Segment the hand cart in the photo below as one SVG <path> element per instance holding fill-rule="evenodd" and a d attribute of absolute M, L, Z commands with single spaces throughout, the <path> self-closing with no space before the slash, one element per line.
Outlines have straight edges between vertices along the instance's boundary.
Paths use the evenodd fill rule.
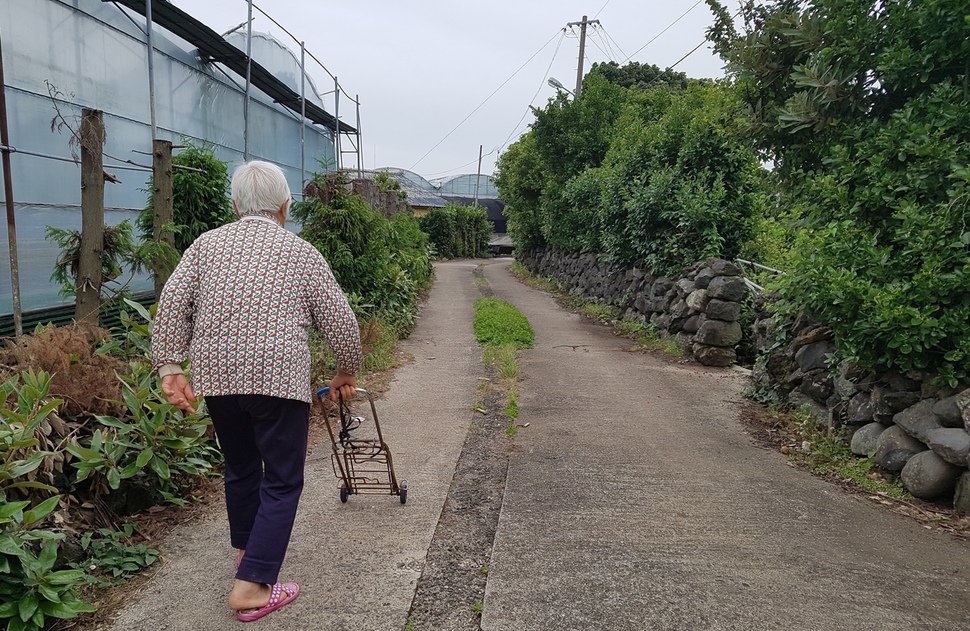
<path fill-rule="evenodd" d="M 331 457 L 334 473 L 340 481 L 339 490 L 341 502 L 346 503 L 352 494 L 387 494 L 399 496 L 401 504 L 406 504 L 408 495 L 407 481 L 397 481 L 394 471 L 391 453 L 383 438 L 376 409 L 372 395 L 366 389 L 356 388 L 357 393 L 365 395 L 370 405 L 370 420 L 365 416 L 352 416 L 348 402 L 341 397 L 338 403 L 338 414 L 328 413 L 324 420 L 331 438 L 333 453 Z M 324 387 L 317 392 L 318 398 L 323 399 L 329 392 L 329 387 Z M 337 422 L 339 416 L 339 428 L 335 427 Z"/>

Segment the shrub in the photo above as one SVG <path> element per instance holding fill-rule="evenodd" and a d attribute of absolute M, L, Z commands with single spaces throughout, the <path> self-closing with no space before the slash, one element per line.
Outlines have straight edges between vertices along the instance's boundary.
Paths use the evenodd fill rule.
<path fill-rule="evenodd" d="M 198 145 L 187 143 L 186 147 L 174 155 L 172 161 L 173 165 L 187 167 L 188 169 L 174 168 L 172 173 L 175 237 L 175 247 L 180 253 L 185 251 L 201 233 L 234 221 L 235 217 L 229 194 L 230 179 L 228 172 L 228 162 L 216 158 L 213 147 L 209 145 Z M 141 211 L 137 220 L 137 226 L 141 238 L 146 241 L 153 239 L 154 220 L 153 201 L 154 187 L 150 179 L 148 187 L 149 196 L 146 208 Z"/>
<path fill-rule="evenodd" d="M 449 202 L 444 208 L 431 209 L 428 214 L 418 219 L 421 230 L 427 234 L 438 255 L 445 258 L 473 258 L 486 256 L 488 251 L 488 241 L 492 231 L 492 224 L 488 221 L 485 209 L 478 207 L 469 207 Z"/>
<path fill-rule="evenodd" d="M 391 221 L 373 211 L 363 198 L 348 193 L 341 173 L 328 176 L 317 175 L 307 190 L 307 199 L 294 204 L 293 216 L 304 225 L 300 235 L 324 255 L 335 277 L 347 295 L 360 321 L 367 321 L 376 316 L 402 336 L 412 329 L 417 313 L 417 293 L 430 285 L 431 270 L 425 238 L 418 230 L 414 218 L 407 215 L 396 217 Z"/>

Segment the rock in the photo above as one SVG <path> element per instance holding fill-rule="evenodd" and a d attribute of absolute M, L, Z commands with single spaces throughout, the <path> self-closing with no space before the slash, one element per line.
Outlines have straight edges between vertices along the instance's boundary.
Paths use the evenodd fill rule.
<path fill-rule="evenodd" d="M 734 262 L 722 259 L 715 259 L 710 262 L 710 268 L 715 275 L 720 276 L 739 276 L 743 273 L 741 267 Z"/>
<path fill-rule="evenodd" d="M 827 372 L 821 371 L 817 371 L 803 376 L 800 386 L 799 391 L 815 400 L 819 402 L 826 402 L 832 392 L 832 378 Z"/>
<path fill-rule="evenodd" d="M 955 491 L 953 503 L 955 513 L 960 516 L 966 516 L 970 515 L 970 472 L 965 472 L 958 479 L 955 487 Z"/>
<path fill-rule="evenodd" d="M 874 415 L 878 416 L 891 418 L 895 414 L 907 409 L 915 404 L 919 401 L 919 393 L 911 392 L 896 392 L 883 385 L 877 385 L 872 388 L 871 397 Z"/>
<path fill-rule="evenodd" d="M 907 461 L 901 472 L 901 479 L 906 490 L 916 497 L 927 500 L 939 499 L 950 495 L 954 490 L 962 469 L 947 462 L 934 452 L 928 450 L 915 455 Z"/>
<path fill-rule="evenodd" d="M 796 337 L 790 344 L 791 348 L 796 350 L 807 345 L 825 341 L 831 341 L 833 336 L 831 329 L 827 327 L 819 327 L 815 326 L 805 331 Z"/>
<path fill-rule="evenodd" d="M 932 410 L 942 425 L 949 428 L 964 428 L 964 425 L 960 409 L 957 404 L 957 397 L 960 395 L 955 395 L 940 400 L 935 403 Z"/>
<path fill-rule="evenodd" d="M 690 314 L 690 309 L 684 299 L 677 297 L 670 306 L 668 312 L 673 318 L 687 318 Z"/>
<path fill-rule="evenodd" d="M 893 391 L 907 392 L 919 392 L 921 389 L 921 382 L 908 376 L 895 371 L 891 371 L 886 376 L 887 383 Z"/>
<path fill-rule="evenodd" d="M 703 365 L 707 366 L 724 367 L 728 366 L 734 363 L 737 358 L 734 349 L 730 347 L 718 347 L 695 343 L 692 347 L 692 352 L 696 360 Z"/>
<path fill-rule="evenodd" d="M 834 380 L 834 391 L 841 399 L 849 400 L 859 392 L 860 388 L 856 382 L 849 376 L 853 371 L 853 365 L 846 361 L 842 361 L 839 365 L 837 375 Z"/>
<path fill-rule="evenodd" d="M 718 299 L 709 299 L 704 310 L 705 314 L 708 318 L 725 321 L 737 321 L 741 310 L 741 305 L 737 302 L 729 302 Z M 705 291 L 705 299 L 707 295 Z"/>
<path fill-rule="evenodd" d="M 650 292 L 651 297 L 663 297 L 673 287 L 673 283 L 670 279 L 664 278 L 658 278 L 651 287 Z"/>
<path fill-rule="evenodd" d="M 849 401 L 847 411 L 847 421 L 850 423 L 862 423 L 872 421 L 874 417 L 869 393 L 865 392 L 861 392 L 853 396 Z"/>
<path fill-rule="evenodd" d="M 684 322 L 682 330 L 683 333 L 692 334 L 696 333 L 699 327 L 700 315 L 693 315 Z"/>
<path fill-rule="evenodd" d="M 699 312 L 705 312 L 708 307 L 708 304 L 710 300 L 708 293 L 705 289 L 697 289 L 688 294 L 686 300 L 686 304 L 692 311 Z M 723 318 L 715 318 L 718 319 L 725 319 Z"/>
<path fill-rule="evenodd" d="M 732 347 L 742 339 L 742 331 L 739 322 L 725 322 L 718 320 L 714 320 L 703 318 L 695 335 L 695 341 L 699 343 L 711 346 L 726 347 Z"/>
<path fill-rule="evenodd" d="M 710 268 L 707 267 L 700 270 L 694 280 L 695 286 L 698 289 L 706 289 L 713 278 L 718 275 Z"/>
<path fill-rule="evenodd" d="M 872 460 L 879 466 L 889 471 L 901 471 L 908 460 L 917 454 L 927 450 L 925 445 L 908 434 L 899 426 L 891 426 L 881 433 L 876 442 L 876 449 Z"/>
<path fill-rule="evenodd" d="M 830 421 L 830 413 L 828 408 L 805 395 L 797 391 L 789 393 L 788 400 L 789 405 L 794 409 L 807 411 L 815 420 L 820 427 L 829 427 Z"/>
<path fill-rule="evenodd" d="M 682 278 L 675 283 L 675 287 L 676 287 L 680 296 L 686 296 L 693 292 L 696 288 L 694 282 L 685 278 Z"/>
<path fill-rule="evenodd" d="M 711 280 L 707 288 L 709 295 L 713 298 L 717 298 L 728 301 L 740 302 L 745 296 L 747 289 L 743 281 L 736 277 L 718 276 Z"/>
<path fill-rule="evenodd" d="M 654 310 L 648 308 L 648 301 L 644 293 L 640 295 L 638 295 L 634 302 L 633 306 L 636 311 L 640 313 L 649 313 Z"/>
<path fill-rule="evenodd" d="M 876 451 L 879 436 L 887 429 L 887 426 L 874 422 L 863 426 L 854 432 L 851 439 L 850 446 L 852 453 L 861 456 L 868 456 Z"/>
<path fill-rule="evenodd" d="M 939 428 L 928 430 L 926 444 L 938 455 L 948 462 L 958 466 L 967 466 L 970 453 L 970 435 L 963 428 Z"/>
<path fill-rule="evenodd" d="M 805 345 L 798 349 L 795 355 L 795 360 L 799 367 L 803 372 L 807 372 L 818 369 L 827 369 L 830 357 L 836 352 L 836 347 L 832 342 L 824 341 Z"/>
<path fill-rule="evenodd" d="M 935 400 L 924 400 L 894 415 L 892 419 L 895 424 L 901 427 L 910 435 L 924 443 L 928 443 L 928 431 L 943 427 L 932 410 Z"/>
<path fill-rule="evenodd" d="M 674 334 L 681 333 L 684 325 L 688 320 L 690 318 L 682 317 L 680 318 L 672 318 L 670 323 L 668 327 L 668 333 Z"/>
<path fill-rule="evenodd" d="M 965 428 L 970 432 L 970 389 L 968 389 L 955 396 L 955 402 L 960 411 Z"/>

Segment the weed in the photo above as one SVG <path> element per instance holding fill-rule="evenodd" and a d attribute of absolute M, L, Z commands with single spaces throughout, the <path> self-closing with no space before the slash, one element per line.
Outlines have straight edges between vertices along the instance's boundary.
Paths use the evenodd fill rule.
<path fill-rule="evenodd" d="M 530 323 L 510 303 L 493 298 L 487 298 L 476 301 L 475 331 L 479 343 L 485 347 L 483 354 L 483 363 L 495 369 L 500 377 L 499 385 L 507 394 L 507 404 L 504 412 L 509 421 L 504 431 L 509 438 L 513 438 L 518 434 L 515 420 L 518 416 L 518 392 L 515 387 L 519 372 L 518 356 L 520 348 L 528 348 L 532 346 L 534 338 Z M 479 408 L 485 392 L 492 386 L 488 380 L 482 380 L 479 385 Z"/>
<path fill-rule="evenodd" d="M 606 323 L 611 323 L 615 321 L 619 318 L 619 312 L 615 307 L 599 302 L 592 301 L 580 308 L 580 313 L 586 317 Z"/>
<path fill-rule="evenodd" d="M 96 532 L 89 531 L 82 536 L 81 546 L 88 556 L 83 562 L 73 565 L 78 569 L 89 571 L 88 579 L 91 583 L 101 586 L 110 586 L 123 583 L 129 575 L 139 572 L 155 563 L 159 557 L 159 552 L 142 544 L 130 545 L 126 542 L 130 540 L 136 531 L 134 524 L 125 524 L 122 531 L 114 531 L 103 527 Z"/>
<path fill-rule="evenodd" d="M 480 298 L 475 303 L 474 329 L 477 341 L 483 346 L 498 346 L 506 344 L 513 344 L 520 348 L 531 348 L 534 344 L 534 332 L 528 320 L 511 304 L 505 300 L 494 298 Z"/>
<path fill-rule="evenodd" d="M 471 609 L 474 614 L 480 615 L 483 613 L 484 607 L 483 603 L 481 601 L 477 601 L 471 605 Z"/>
<path fill-rule="evenodd" d="M 670 356 L 679 357 L 685 356 L 684 349 L 676 342 L 665 338 L 658 328 L 652 324 L 645 324 L 629 320 L 619 322 L 617 329 L 618 334 L 629 339 L 633 339 L 640 349 L 661 351 Z"/>
<path fill-rule="evenodd" d="M 534 276 L 520 263 L 517 261 L 510 265 L 510 271 L 525 284 L 531 287 L 551 292 L 559 292 L 563 290 L 563 286 L 559 281 L 552 277 L 540 277 Z"/>
<path fill-rule="evenodd" d="M 518 376 L 518 348 L 513 344 L 504 344 L 502 345 L 486 347 L 483 358 L 484 364 L 494 367 L 503 381 L 514 383 Z"/>
<path fill-rule="evenodd" d="M 517 401 L 519 393 L 515 388 L 509 390 L 507 394 L 508 398 L 507 407 L 506 405 L 505 413 L 510 422 L 514 422 L 518 415 L 518 408 Z"/>
<path fill-rule="evenodd" d="M 480 572 L 484 575 L 488 575 L 489 571 L 489 567 L 488 565 L 484 565 L 480 568 Z"/>
<path fill-rule="evenodd" d="M 801 448 L 790 450 L 789 458 L 793 463 L 806 467 L 818 475 L 844 483 L 848 483 L 858 488 L 874 493 L 883 493 L 895 499 L 912 500 L 912 496 L 906 492 L 898 478 L 880 470 L 869 457 L 860 457 L 851 452 L 849 445 L 849 436 L 843 431 L 828 432 L 805 409 L 787 413 L 789 427 L 802 441 Z"/>

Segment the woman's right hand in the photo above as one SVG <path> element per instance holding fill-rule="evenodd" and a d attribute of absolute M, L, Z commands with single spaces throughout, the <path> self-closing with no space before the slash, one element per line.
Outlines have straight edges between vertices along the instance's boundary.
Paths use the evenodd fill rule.
<path fill-rule="evenodd" d="M 356 380 L 356 375 L 339 372 L 329 383 L 329 396 L 332 401 L 338 401 L 341 397 L 345 400 L 353 399 L 356 394 L 357 383 Z"/>

